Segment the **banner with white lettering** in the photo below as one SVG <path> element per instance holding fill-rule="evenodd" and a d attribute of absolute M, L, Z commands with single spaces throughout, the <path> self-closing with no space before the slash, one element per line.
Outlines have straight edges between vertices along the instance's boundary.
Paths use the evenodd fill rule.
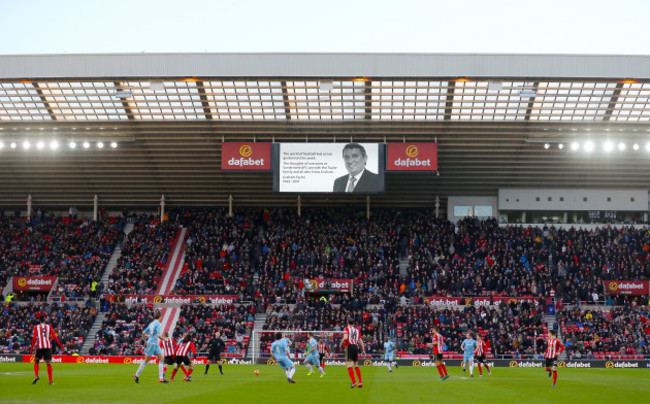
<path fill-rule="evenodd" d="M 437 143 L 388 143 L 387 152 L 387 171 L 438 171 L 438 154 Z"/>
<path fill-rule="evenodd" d="M 615 281 L 603 281 L 605 287 L 608 293 L 612 295 L 648 295 L 650 291 L 650 281 L 639 281 L 621 280 Z"/>
<path fill-rule="evenodd" d="M 265 142 L 222 142 L 221 169 L 227 171 L 233 170 L 236 171 L 271 171 L 271 143 Z"/>
<path fill-rule="evenodd" d="M 30 277 L 24 276 L 13 276 L 13 291 L 50 291 L 56 281 L 57 277 L 55 276 L 34 276 Z"/>
<path fill-rule="evenodd" d="M 503 302 L 507 304 L 514 302 L 519 303 L 527 302 L 533 305 L 538 305 L 538 299 L 531 297 L 509 297 L 495 296 L 491 298 L 489 297 L 454 297 L 432 296 L 424 299 L 424 303 L 428 305 L 439 306 L 437 305 L 448 306 L 488 306 L 492 304 L 497 305 Z"/>
<path fill-rule="evenodd" d="M 352 291 L 353 285 L 353 279 L 333 279 L 317 278 L 309 279 L 309 283 L 305 285 L 307 292 L 318 293 L 330 292 L 341 293 L 348 293 Z"/>
<path fill-rule="evenodd" d="M 208 295 L 134 295 L 128 294 L 130 295 L 104 295 L 105 299 L 111 302 L 120 301 L 126 303 L 134 303 L 157 304 L 161 303 L 188 304 L 196 303 L 209 304 L 232 304 L 238 301 L 238 296 Z"/>

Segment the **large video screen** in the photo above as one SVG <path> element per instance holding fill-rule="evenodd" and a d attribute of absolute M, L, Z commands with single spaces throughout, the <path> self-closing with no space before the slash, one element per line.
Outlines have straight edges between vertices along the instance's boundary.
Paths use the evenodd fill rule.
<path fill-rule="evenodd" d="M 374 143 L 281 143 L 273 145 L 274 177 L 274 192 L 302 193 L 335 193 L 374 194 L 384 192 L 385 145 Z"/>

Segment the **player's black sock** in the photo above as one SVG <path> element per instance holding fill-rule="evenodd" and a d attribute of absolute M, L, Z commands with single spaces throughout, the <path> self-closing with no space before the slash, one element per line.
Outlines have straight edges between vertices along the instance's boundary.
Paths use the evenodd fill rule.
<path fill-rule="evenodd" d="M 219 365 L 219 369 L 221 374 L 223 374 L 222 367 L 222 365 Z"/>
<path fill-rule="evenodd" d="M 207 365 L 206 366 L 205 373 L 203 374 L 207 374 L 210 366 L 209 364 Z"/>

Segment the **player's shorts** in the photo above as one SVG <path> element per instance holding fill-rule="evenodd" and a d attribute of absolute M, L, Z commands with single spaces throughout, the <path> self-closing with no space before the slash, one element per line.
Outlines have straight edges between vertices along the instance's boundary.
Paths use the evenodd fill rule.
<path fill-rule="evenodd" d="M 305 361 L 319 366 L 320 360 L 319 354 L 315 353 L 311 353 L 305 357 Z"/>
<path fill-rule="evenodd" d="M 468 363 L 469 362 L 474 362 L 474 355 L 464 355 L 464 362 Z"/>
<path fill-rule="evenodd" d="M 292 361 L 287 358 L 281 358 L 277 360 L 278 363 L 283 370 L 287 370 L 291 369 L 294 365 Z"/>
<path fill-rule="evenodd" d="M 434 359 L 437 360 L 442 361 L 443 359 L 443 354 L 434 354 Z"/>
<path fill-rule="evenodd" d="M 175 361 L 178 366 L 183 365 L 188 366 L 192 363 L 189 357 L 187 356 L 177 356 Z"/>
<path fill-rule="evenodd" d="M 154 356 L 159 355 L 163 353 L 162 350 L 158 344 L 151 344 L 146 347 L 146 348 L 144 352 L 145 356 Z"/>
<path fill-rule="evenodd" d="M 46 361 L 51 361 L 52 357 L 52 350 L 49 348 L 44 348 L 42 349 L 37 349 L 35 355 L 35 363 L 38 363 L 42 358 Z"/>
<path fill-rule="evenodd" d="M 545 367 L 556 367 L 558 363 L 557 357 L 553 358 L 547 359 L 545 361 Z"/>
<path fill-rule="evenodd" d="M 393 361 L 393 354 L 388 354 L 390 355 L 385 355 L 384 358 L 384 360 L 389 361 Z"/>
<path fill-rule="evenodd" d="M 166 365 L 172 365 L 176 362 L 175 361 L 173 356 L 165 356 L 164 358 L 164 362 L 162 362 Z"/>
<path fill-rule="evenodd" d="M 207 359 L 213 363 L 217 363 L 220 361 L 221 361 L 220 353 L 218 352 L 216 353 L 210 352 L 208 355 Z"/>
<path fill-rule="evenodd" d="M 486 356 L 484 355 L 480 356 L 477 356 L 476 359 L 477 363 L 481 363 L 482 364 L 486 363 Z"/>
<path fill-rule="evenodd" d="M 351 344 L 346 347 L 346 361 L 351 361 L 355 362 L 358 361 L 358 346 L 354 344 Z"/>
<path fill-rule="evenodd" d="M 327 354 L 323 353 L 319 353 L 319 361 L 322 362 L 325 360 L 325 355 Z"/>

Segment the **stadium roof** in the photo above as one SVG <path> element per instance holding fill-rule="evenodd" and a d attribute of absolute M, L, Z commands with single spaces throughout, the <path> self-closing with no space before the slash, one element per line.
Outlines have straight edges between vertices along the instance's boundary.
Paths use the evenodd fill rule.
<path fill-rule="evenodd" d="M 126 55 L 58 55 L 0 56 L 0 138 L 4 143 L 41 140 L 118 141 L 116 150 L 16 150 L 0 149 L 1 206 L 22 205 L 31 192 L 35 204 L 44 206 L 91 205 L 94 193 L 105 206 L 154 206 L 162 193 L 172 205 L 224 205 L 231 193 L 237 203 L 291 205 L 297 196 L 272 194 L 270 174 L 237 174 L 220 172 L 220 143 L 224 140 L 291 141 L 439 141 L 441 176 L 388 174 L 386 195 L 371 197 L 374 204 L 431 206 L 434 195 L 495 195 L 498 187 L 648 188 L 648 153 L 641 150 L 604 158 L 597 153 L 585 155 L 557 149 L 556 144 L 588 139 L 645 144 L 650 138 L 650 56 L 363 54 L 134 54 Z M 366 200 L 354 197 L 314 195 L 302 197 L 305 204 L 337 204 Z"/>

